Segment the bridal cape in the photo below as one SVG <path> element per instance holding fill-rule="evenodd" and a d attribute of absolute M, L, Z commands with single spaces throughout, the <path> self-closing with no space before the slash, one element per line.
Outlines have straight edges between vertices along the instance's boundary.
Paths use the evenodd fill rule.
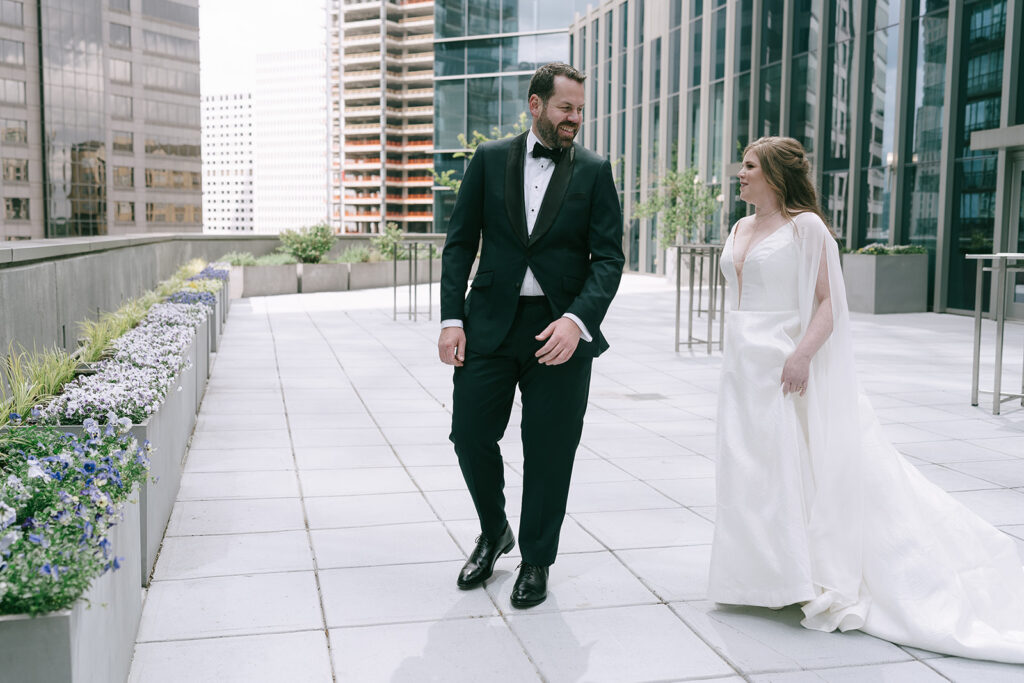
<path fill-rule="evenodd" d="M 733 258 L 733 234 L 725 242 L 721 263 L 727 282 L 728 312 L 718 409 L 717 510 L 708 595 L 715 602 L 773 607 L 802 603 L 804 627 L 823 631 L 859 629 L 894 643 L 966 657 L 1024 664 L 1024 570 L 1013 541 L 928 480 L 885 439 L 870 403 L 858 392 L 851 344 L 850 321 L 837 246 L 819 217 L 804 212 L 754 246 L 746 256 L 740 288 Z M 806 395 L 783 395 L 780 380 L 784 362 L 795 349 L 816 308 L 815 283 L 820 268 L 826 270 L 833 312 L 833 333 L 812 359 Z"/>

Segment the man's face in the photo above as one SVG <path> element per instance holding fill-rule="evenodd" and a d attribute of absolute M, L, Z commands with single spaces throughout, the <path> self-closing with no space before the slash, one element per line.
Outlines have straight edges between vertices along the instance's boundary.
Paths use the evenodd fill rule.
<path fill-rule="evenodd" d="M 554 93 L 545 103 L 536 94 L 530 97 L 530 111 L 534 121 L 534 132 L 544 145 L 553 149 L 564 149 L 571 146 L 581 124 L 584 101 L 584 89 L 583 84 L 564 76 L 555 76 Z"/>

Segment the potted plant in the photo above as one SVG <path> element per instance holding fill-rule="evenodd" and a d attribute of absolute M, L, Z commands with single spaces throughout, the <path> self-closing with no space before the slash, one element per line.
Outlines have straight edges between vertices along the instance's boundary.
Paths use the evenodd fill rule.
<path fill-rule="evenodd" d="M 890 246 L 882 244 L 870 244 L 854 252 L 842 254 L 842 266 L 848 302 L 850 311 L 875 314 L 927 312 L 928 271 L 929 257 L 926 248 L 916 245 L 906 245 Z"/>

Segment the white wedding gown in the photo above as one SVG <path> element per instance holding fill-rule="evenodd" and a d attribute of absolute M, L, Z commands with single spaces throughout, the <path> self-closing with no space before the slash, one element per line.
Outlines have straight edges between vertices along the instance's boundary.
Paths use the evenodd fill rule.
<path fill-rule="evenodd" d="M 733 258 L 733 235 L 727 239 L 721 259 L 729 303 L 718 409 L 717 512 L 708 596 L 719 603 L 776 607 L 803 602 L 804 627 L 826 631 L 857 629 L 896 643 L 959 656 L 1024 664 L 1024 570 L 1013 541 L 925 478 L 884 437 L 869 402 L 858 393 L 850 341 L 849 317 L 836 244 L 818 217 L 805 212 L 755 246 L 746 256 L 740 288 Z M 818 303 L 814 290 L 819 267 L 827 270 L 834 322 L 832 335 L 813 358 L 806 396 L 782 395 L 780 379 L 784 362 L 794 350 Z"/>

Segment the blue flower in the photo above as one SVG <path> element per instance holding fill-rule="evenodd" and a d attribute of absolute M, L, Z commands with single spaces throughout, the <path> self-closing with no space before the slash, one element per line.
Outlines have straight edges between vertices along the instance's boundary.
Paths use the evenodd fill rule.
<path fill-rule="evenodd" d="M 95 462 L 89 460 L 85 460 L 83 464 L 82 468 L 85 473 L 91 474 L 95 473 L 97 468 Z"/>
<path fill-rule="evenodd" d="M 9 415 L 10 422 L 16 425 L 20 424 L 22 419 L 21 415 L 15 412 L 11 412 Z"/>
<path fill-rule="evenodd" d="M 97 436 L 99 433 L 99 427 L 98 422 L 92 418 L 88 418 L 83 421 L 83 428 L 87 434 L 93 436 Z"/>
<path fill-rule="evenodd" d="M 37 405 L 32 408 L 30 412 L 32 418 L 38 420 L 42 415 L 40 408 L 41 407 Z"/>

